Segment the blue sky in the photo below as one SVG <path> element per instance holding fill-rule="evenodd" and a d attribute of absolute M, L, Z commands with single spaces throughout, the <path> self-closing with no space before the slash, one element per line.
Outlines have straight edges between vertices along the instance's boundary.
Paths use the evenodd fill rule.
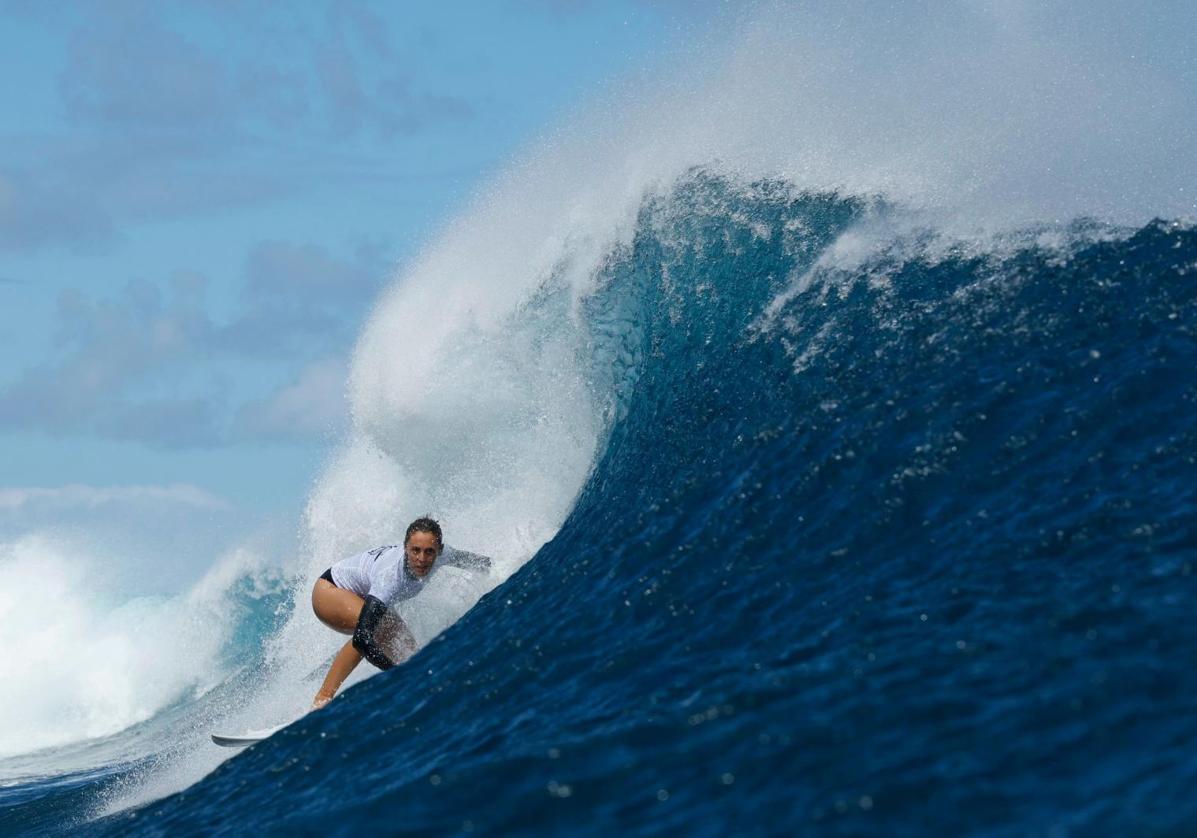
<path fill-rule="evenodd" d="M 509 157 L 624 76 L 656 61 L 700 14 L 689 4 L 617 2 L 334 3 L 110 2 L 0 2 L 0 270 L 0 492 L 7 491 L 11 507 L 79 496 L 28 492 L 72 485 L 162 487 L 184 484 L 207 493 L 197 505 L 273 514 L 297 509 L 346 420 L 342 391 L 347 354 L 378 293 L 397 271 Z"/>

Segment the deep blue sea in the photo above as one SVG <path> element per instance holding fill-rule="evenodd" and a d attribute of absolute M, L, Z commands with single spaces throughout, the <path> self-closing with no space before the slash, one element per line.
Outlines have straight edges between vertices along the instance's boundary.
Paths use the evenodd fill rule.
<path fill-rule="evenodd" d="M 1163 218 L 1132 230 L 1081 218 L 1007 234 L 979 248 L 910 226 L 854 263 L 826 258 L 837 239 L 896 211 L 878 199 L 797 190 L 783 181 L 732 182 L 698 169 L 642 204 L 630 243 L 612 248 L 580 310 L 587 384 L 609 396 L 595 460 L 560 529 L 532 558 L 404 666 L 376 676 L 176 794 L 97 818 L 96 802 L 130 779 L 154 774 L 157 757 L 136 744 L 155 729 L 207 729 L 186 700 L 117 736 L 8 760 L 0 796 L 0 833 L 530 834 L 1163 835 L 1197 831 L 1197 619 L 1197 228 Z M 239 638 L 274 632 L 292 597 L 259 592 Z M 235 691 L 270 662 L 262 659 L 217 690 Z"/>

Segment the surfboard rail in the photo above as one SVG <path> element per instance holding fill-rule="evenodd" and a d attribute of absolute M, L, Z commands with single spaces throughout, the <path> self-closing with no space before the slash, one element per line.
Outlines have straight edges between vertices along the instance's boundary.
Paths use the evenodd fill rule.
<path fill-rule="evenodd" d="M 219 746 L 237 748 L 247 747 L 263 741 L 287 725 L 279 725 L 274 727 L 261 730 L 252 730 L 237 734 L 225 734 L 214 732 L 210 734 L 212 742 Z"/>

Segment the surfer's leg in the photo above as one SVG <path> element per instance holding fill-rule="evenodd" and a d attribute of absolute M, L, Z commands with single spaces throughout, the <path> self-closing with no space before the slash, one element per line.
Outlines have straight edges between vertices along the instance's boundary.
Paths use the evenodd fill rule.
<path fill-rule="evenodd" d="M 352 635 L 355 629 L 364 604 L 363 598 L 348 590 L 337 587 L 324 578 L 319 578 L 315 584 L 312 594 L 312 607 L 318 619 L 327 626 L 343 634 Z"/>
<path fill-rule="evenodd" d="M 414 636 L 401 618 L 393 612 L 379 624 L 375 637 L 379 645 L 388 651 L 395 663 L 401 663 L 415 653 L 418 645 Z"/>

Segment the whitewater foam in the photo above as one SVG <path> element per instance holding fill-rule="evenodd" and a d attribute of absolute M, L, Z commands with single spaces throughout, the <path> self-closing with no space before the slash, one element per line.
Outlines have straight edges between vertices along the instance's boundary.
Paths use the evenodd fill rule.
<path fill-rule="evenodd" d="M 179 596 L 127 596 L 107 585 L 103 569 L 112 559 L 55 536 L 33 534 L 0 546 L 0 571 L 6 583 L 0 588 L 0 646 L 7 650 L 0 700 L 5 709 L 5 723 L 0 731 L 0 757 L 108 735 L 147 719 L 178 700 L 203 694 L 228 675 L 228 662 L 223 655 L 236 624 L 236 610 L 229 593 L 234 583 L 260 566 L 260 557 L 245 551 L 233 551 L 216 564 L 194 588 Z"/>

